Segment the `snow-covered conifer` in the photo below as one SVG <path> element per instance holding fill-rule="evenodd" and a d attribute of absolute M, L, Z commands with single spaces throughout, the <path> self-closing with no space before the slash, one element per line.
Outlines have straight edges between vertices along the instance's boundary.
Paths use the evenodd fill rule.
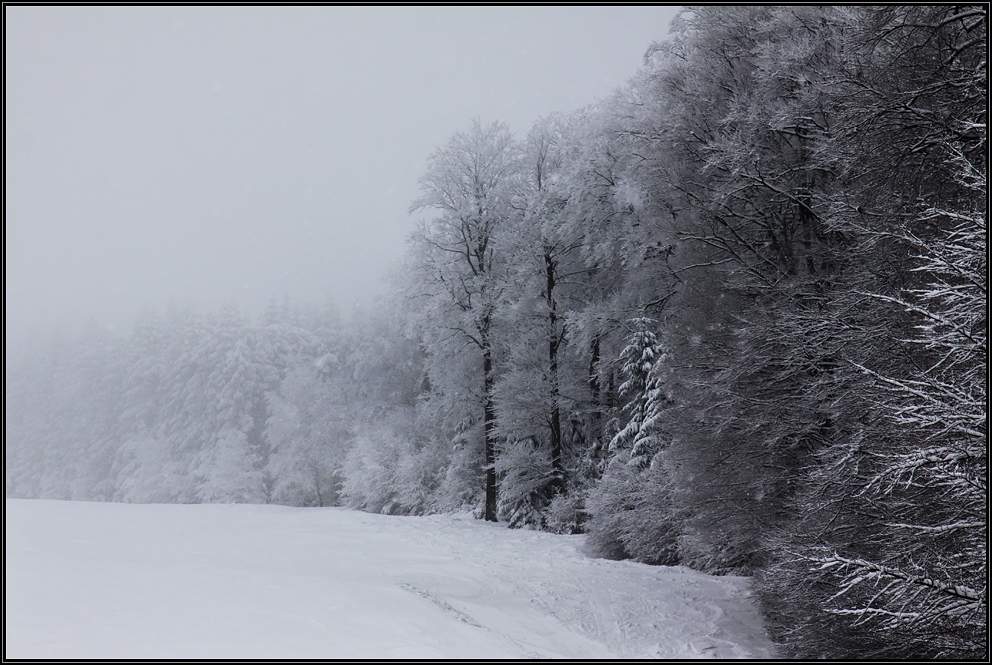
<path fill-rule="evenodd" d="M 608 449 L 612 459 L 618 459 L 623 452 L 626 464 L 644 468 L 666 443 L 663 427 L 663 414 L 671 401 L 665 381 L 666 365 L 668 358 L 664 347 L 650 327 L 656 323 L 653 319 L 635 318 L 630 323 L 633 329 L 628 339 L 628 344 L 620 355 L 622 383 L 619 388 L 620 397 L 628 400 L 620 411 L 628 420 L 611 439 Z"/>

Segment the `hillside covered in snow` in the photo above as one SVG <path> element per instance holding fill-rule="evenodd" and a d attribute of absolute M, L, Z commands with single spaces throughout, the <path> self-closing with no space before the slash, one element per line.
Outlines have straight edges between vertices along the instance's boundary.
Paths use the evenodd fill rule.
<path fill-rule="evenodd" d="M 139 505 L 6 499 L 5 506 L 5 658 L 560 658 L 663 657 L 769 658 L 773 653 L 744 577 L 715 577 L 680 567 L 660 567 L 591 558 L 583 553 L 583 537 L 508 529 L 463 515 L 419 517 L 380 516 L 336 508 L 310 509 L 249 505 Z"/>

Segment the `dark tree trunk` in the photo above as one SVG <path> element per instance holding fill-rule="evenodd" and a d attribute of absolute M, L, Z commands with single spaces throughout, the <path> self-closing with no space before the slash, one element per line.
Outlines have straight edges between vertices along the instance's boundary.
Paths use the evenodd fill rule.
<path fill-rule="evenodd" d="M 561 429 L 559 384 L 558 377 L 558 353 L 562 338 L 558 330 L 558 320 L 554 296 L 556 264 L 547 250 L 544 255 L 547 281 L 546 292 L 549 309 L 549 377 L 551 393 L 551 416 L 550 429 L 552 464 L 554 476 L 551 489 L 553 495 L 561 492 L 564 486 L 564 472 L 562 460 L 562 438 Z"/>
<path fill-rule="evenodd" d="M 493 405 L 492 393 L 494 381 L 491 350 L 488 343 L 488 339 L 484 338 L 483 358 L 484 382 L 484 425 L 486 476 L 486 487 L 485 520 L 497 522 L 497 481 L 495 467 L 495 456 L 494 433 L 495 415 Z"/>
<path fill-rule="evenodd" d="M 593 338 L 591 352 L 591 358 L 589 368 L 589 384 L 593 408 L 592 414 L 594 430 L 599 437 L 600 433 L 599 428 L 602 415 L 602 390 L 599 375 L 600 349 L 600 338 L 598 334 Z"/>

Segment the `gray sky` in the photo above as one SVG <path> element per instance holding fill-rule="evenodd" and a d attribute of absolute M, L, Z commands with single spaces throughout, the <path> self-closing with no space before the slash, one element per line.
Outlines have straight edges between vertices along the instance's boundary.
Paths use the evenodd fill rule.
<path fill-rule="evenodd" d="M 319 303 L 332 298 L 344 312 L 382 291 L 384 270 L 401 256 L 415 219 L 407 213 L 429 153 L 474 118 L 505 121 L 520 136 L 543 114 L 574 109 L 607 95 L 634 74 L 650 41 L 664 38 L 676 7 L 576 8 L 96 7 L 5 7 L 6 88 L 5 125 L 5 298 L 7 343 L 14 343 L 53 324 L 93 324 L 125 332 L 139 313 L 162 309 L 171 299 L 211 309 L 233 301 L 254 315 L 272 297 Z"/>

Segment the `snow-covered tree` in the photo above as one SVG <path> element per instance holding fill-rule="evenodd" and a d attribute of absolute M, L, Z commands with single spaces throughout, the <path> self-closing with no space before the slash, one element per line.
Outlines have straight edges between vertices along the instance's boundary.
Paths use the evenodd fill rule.
<path fill-rule="evenodd" d="M 498 516 L 511 528 L 541 528 L 544 521 L 542 511 L 549 501 L 554 486 L 555 472 L 551 451 L 534 437 L 501 444 L 496 463 L 496 470 L 500 480 L 498 507 Z"/>
<path fill-rule="evenodd" d="M 349 414 L 336 382 L 332 382 L 324 369 L 328 362 L 325 355 L 316 361 L 311 358 L 290 370 L 277 389 L 269 395 L 270 414 L 266 428 L 266 438 L 271 450 L 265 471 L 271 480 L 271 497 L 274 502 L 305 506 L 322 506 L 337 505 L 343 476 L 344 459 L 350 439 L 348 418 Z M 324 363 L 318 367 L 318 361 L 323 359 Z"/>
<path fill-rule="evenodd" d="M 603 476 L 586 500 L 586 509 L 590 515 L 588 528 L 591 546 L 603 556 L 614 557 L 628 556 L 648 563 L 673 564 L 679 561 L 677 541 L 680 529 L 672 494 L 672 482 L 664 453 L 671 439 L 665 425 L 666 412 L 672 402 L 667 377 L 669 356 L 651 328 L 657 324 L 652 318 L 641 317 L 631 320 L 627 345 L 620 355 L 622 384 L 619 388 L 620 397 L 626 401 L 620 413 L 626 422 L 615 419 Z"/>
<path fill-rule="evenodd" d="M 500 514 L 508 517 L 513 525 L 541 523 L 540 512 L 555 495 L 571 489 L 574 456 L 586 452 L 571 446 L 569 414 L 585 405 L 582 383 L 586 380 L 584 358 L 570 350 L 571 329 L 568 319 L 582 290 L 579 281 L 586 271 L 579 252 L 581 239 L 573 234 L 565 213 L 569 191 L 563 175 L 571 140 L 571 119 L 555 115 L 537 122 L 528 135 L 524 148 L 523 213 L 507 231 L 505 243 L 511 287 L 504 310 L 502 334 L 506 351 L 502 372 L 494 391 L 498 436 L 502 442 L 497 463 L 500 479 Z M 544 468 L 543 459 L 550 460 L 550 471 Z"/>
<path fill-rule="evenodd" d="M 412 210 L 436 209 L 440 216 L 424 222 L 413 236 L 413 267 L 416 273 L 415 296 L 422 296 L 424 318 L 422 325 L 428 340 L 428 363 L 435 372 L 450 360 L 449 353 L 464 357 L 466 345 L 474 350 L 468 361 L 479 366 L 473 374 L 480 379 L 478 386 L 467 386 L 477 412 L 464 415 L 481 423 L 485 463 L 485 519 L 496 521 L 495 414 L 492 395 L 497 373 L 495 328 L 505 284 L 499 234 L 518 213 L 516 202 L 520 182 L 520 151 L 506 126 L 497 123 L 484 127 L 476 120 L 468 131 L 456 133 L 446 146 L 435 151 L 429 158 L 427 171 L 421 179 L 422 197 L 413 203 Z M 437 388 L 443 383 L 432 381 Z"/>
<path fill-rule="evenodd" d="M 892 376 L 858 365 L 873 380 L 885 426 L 872 442 L 836 455 L 832 468 L 856 468 L 854 501 L 858 509 L 873 516 L 874 532 L 861 547 L 845 548 L 829 542 L 804 554 L 817 570 L 830 576 L 837 589 L 825 610 L 876 633 L 902 635 L 899 646 L 886 646 L 890 652 L 925 654 L 940 657 L 974 657 L 983 655 L 987 628 L 988 457 L 987 436 L 987 193 L 985 172 L 958 154 L 949 156 L 959 167 L 959 183 L 972 192 L 971 207 L 924 206 L 918 220 L 942 229 L 926 242 L 908 230 L 897 234 L 919 261 L 912 271 L 927 276 L 923 284 L 905 290 L 900 297 L 877 295 L 879 299 L 906 311 L 915 325 L 907 343 L 918 348 L 919 365 L 906 376 Z"/>
<path fill-rule="evenodd" d="M 848 309 L 844 317 L 817 317 L 838 348 L 836 374 L 847 377 L 848 390 L 836 396 L 835 433 L 817 453 L 796 500 L 797 516 L 775 541 L 777 563 L 764 571 L 757 587 L 787 653 L 808 657 L 987 658 L 987 488 L 987 351 L 986 168 L 987 65 L 985 8 L 961 6 L 896 6 L 859 11 L 843 42 L 844 60 L 836 75 L 839 119 L 835 138 L 825 147 L 833 165 L 847 185 L 832 195 L 831 225 L 853 241 L 842 283 L 848 288 L 835 299 Z"/>
<path fill-rule="evenodd" d="M 637 467 L 643 467 L 649 464 L 655 453 L 659 452 L 667 443 L 664 431 L 663 413 L 672 401 L 665 380 L 668 359 L 664 348 L 650 328 L 656 321 L 646 318 L 637 318 L 630 322 L 633 329 L 628 339 L 628 344 L 620 355 L 622 383 L 619 388 L 620 398 L 627 400 L 621 411 L 626 421 L 612 438 L 608 446 L 611 462 L 622 457 L 624 463 Z"/>

